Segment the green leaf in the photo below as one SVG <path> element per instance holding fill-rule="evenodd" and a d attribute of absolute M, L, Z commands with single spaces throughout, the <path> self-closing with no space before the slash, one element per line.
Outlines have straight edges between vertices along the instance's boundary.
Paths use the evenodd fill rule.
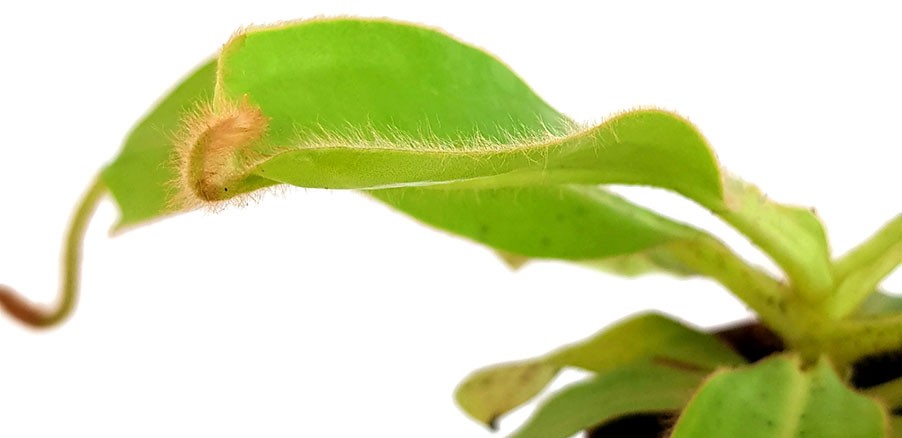
<path fill-rule="evenodd" d="M 528 421 L 509 438 L 566 438 L 586 429 L 598 426 L 622 416 L 633 414 L 678 411 L 686 404 L 704 377 L 704 373 L 645 363 L 639 363 L 610 370 L 591 379 L 568 386 L 540 405 Z"/>
<path fill-rule="evenodd" d="M 221 56 L 217 88 L 223 99 L 237 101 L 246 97 L 270 118 L 266 136 L 254 148 L 265 157 L 247 172 L 272 180 L 307 187 L 371 189 L 392 186 L 456 183 L 453 187 L 487 189 L 568 183 L 626 182 L 667 187 L 706 201 L 721 198 L 719 174 L 711 151 L 695 129 L 680 117 L 654 109 L 623 114 L 596 128 L 573 132 L 572 122 L 546 104 L 503 64 L 481 51 L 433 30 L 393 22 L 337 19 L 307 22 L 292 26 L 253 30 L 240 36 L 227 45 Z M 417 197 L 429 196 L 421 189 Z"/>
<path fill-rule="evenodd" d="M 710 370 L 725 365 L 737 365 L 745 363 L 744 359 L 714 336 L 686 326 L 663 315 L 655 313 L 647 313 L 627 320 L 613 326 L 584 341 L 565 347 L 550 354 L 546 360 L 560 366 L 571 366 L 589 371 L 600 372 L 631 363 L 652 359 Z"/>
<path fill-rule="evenodd" d="M 801 370 L 797 358 L 777 357 L 746 368 L 716 373 L 706 382 L 685 409 L 674 429 L 672 438 L 706 438 L 716 436 L 743 438 L 800 438 L 807 437 L 830 438 L 875 438 L 887 436 L 887 414 L 877 402 L 859 394 L 844 386 L 825 359 L 811 369 Z"/>
<path fill-rule="evenodd" d="M 225 98 L 240 99 L 247 94 L 270 118 L 267 143 L 282 145 L 296 145 L 311 137 L 370 139 L 380 136 L 388 140 L 400 136 L 465 144 L 479 136 L 496 141 L 505 141 L 511 136 L 542 132 L 565 133 L 571 123 L 537 96 L 502 63 L 476 48 L 459 42 L 441 32 L 418 26 L 384 20 L 338 19 L 319 19 L 272 27 L 253 28 L 236 36 L 222 51 L 217 86 Z"/>
<path fill-rule="evenodd" d="M 695 237 L 699 232 L 656 215 L 589 185 L 616 183 L 650 185 L 678 192 L 723 216 L 774 257 L 796 283 L 814 297 L 831 281 L 825 275 L 826 245 L 816 219 L 804 212 L 742 195 L 724 197 L 721 171 L 705 139 L 686 119 L 660 110 L 639 110 L 624 113 L 593 127 L 580 127 L 548 105 L 505 65 L 482 51 L 432 29 L 384 20 L 321 19 L 246 30 L 226 45 L 216 64 L 215 86 L 209 84 L 209 69 L 189 80 L 138 128 L 153 135 L 128 142 L 122 155 L 105 171 L 123 211 L 123 223 L 132 224 L 171 212 L 168 206 L 181 203 L 185 208 L 222 201 L 281 182 L 306 187 L 361 189 L 422 221 L 520 256 L 591 260 L 634 254 L 657 247 L 658 254 L 644 256 L 646 261 L 669 260 L 658 268 L 679 268 L 678 257 L 661 244 Z M 171 140 L 170 125 L 182 107 L 202 107 L 187 119 L 175 145 Z M 802 243 L 800 252 L 780 244 L 783 221 L 790 237 Z M 165 167 L 169 155 L 177 155 L 180 171 Z M 179 180 L 177 197 L 167 192 L 166 181 Z M 199 106 L 211 86 L 215 94 Z"/>
<path fill-rule="evenodd" d="M 456 391 L 455 397 L 461 408 L 476 420 L 491 426 L 498 417 L 532 399 L 549 383 L 557 372 L 564 367 L 574 367 L 601 373 L 627 365 L 652 361 L 679 366 L 687 369 L 712 370 L 718 367 L 744 364 L 743 358 L 712 335 L 685 326 L 662 315 L 650 313 L 632 318 L 600 332 L 587 340 L 568 346 L 534 359 L 496 365 L 478 370 L 466 377 Z"/>
<path fill-rule="evenodd" d="M 501 63 L 482 52 L 434 31 L 391 22 L 355 20 L 325 20 L 303 23 L 286 30 L 252 33 L 231 42 L 228 61 L 219 63 L 220 74 L 233 80 L 220 79 L 220 88 L 238 87 L 245 80 L 254 82 L 234 93 L 252 92 L 254 102 L 277 102 L 267 106 L 269 121 L 267 142 L 277 145 L 283 140 L 297 147 L 303 131 L 316 138 L 355 135 L 401 136 L 470 144 L 476 139 L 506 141 L 512 136 L 540 136 L 565 132 L 571 122 L 549 107 Z M 432 191 L 413 188 L 370 192 L 376 197 L 428 223 L 520 255 L 573 259 L 596 258 L 629 253 L 692 234 L 692 228 L 670 221 L 597 188 L 567 185 L 486 190 Z M 135 224 L 169 212 L 171 192 L 167 185 L 177 178 L 172 167 L 173 135 L 178 129 L 177 121 L 204 101 L 212 100 L 212 68 L 209 64 L 178 87 L 134 130 L 120 156 L 104 172 L 122 211 L 121 226 Z M 368 157 L 344 156 L 349 160 L 330 165 L 327 158 L 319 159 L 310 175 L 340 179 L 350 163 L 359 163 L 357 180 L 368 175 L 391 185 L 399 183 L 396 166 L 378 163 L 393 151 Z M 245 185 L 253 189 L 269 184 L 288 155 L 268 160 L 254 183 Z M 235 78 L 228 71 L 245 71 L 250 76 Z M 547 227 L 547 235 L 537 236 L 534 230 Z M 471 67 L 449 70 L 450 63 Z"/>
<path fill-rule="evenodd" d="M 544 389 L 553 379 L 559 371 L 558 366 L 538 360 L 501 364 L 478 371 L 467 377 L 458 387 L 455 392 L 455 398 L 459 406 L 474 419 L 494 430 L 497 429 L 497 418 L 527 402 Z"/>
<path fill-rule="evenodd" d="M 193 72 L 182 82 L 166 95 L 149 114 L 133 128 L 117 158 L 102 171 L 102 179 L 111 192 L 119 207 L 120 215 L 116 231 L 171 213 L 170 196 L 172 189 L 169 185 L 176 179 L 176 170 L 172 165 L 172 138 L 180 128 L 183 116 L 196 108 L 199 103 L 212 98 L 216 64 L 214 60 L 204 64 Z"/>
<path fill-rule="evenodd" d="M 301 26 L 251 32 L 233 41 L 225 50 L 221 62 L 220 88 L 233 100 L 247 96 L 270 117 L 269 134 L 257 148 L 279 151 L 260 162 L 252 172 L 257 176 L 299 186 L 361 189 L 458 181 L 455 187 L 490 185 L 482 190 L 432 190 L 418 187 L 373 191 L 371 195 L 425 222 L 518 255 L 572 259 L 598 258 L 631 253 L 689 234 L 689 230 L 595 188 L 571 186 L 548 187 L 556 176 L 589 170 L 596 175 L 564 182 L 632 182 L 668 185 L 703 198 L 719 197 L 719 177 L 710 151 L 694 129 L 676 116 L 657 111 L 626 114 L 572 139 L 562 137 L 571 123 L 545 103 L 495 58 L 434 31 L 389 22 L 336 20 L 308 23 Z M 591 168 L 596 163 L 605 162 L 609 171 L 600 173 Z M 292 56 L 273 56 L 290 44 Z M 270 87 L 275 78 L 293 87 Z M 660 160 L 635 160 L 640 156 L 660 156 Z M 695 174 L 681 169 L 700 169 Z M 627 135 L 632 141 L 617 141 Z"/>
<path fill-rule="evenodd" d="M 433 190 L 424 188 L 403 188 L 367 192 L 378 199 L 432 226 L 448 230 L 506 252 L 529 257 L 579 260 L 600 258 L 633 253 L 654 247 L 675 239 L 687 239 L 698 232 L 652 213 L 600 188 L 573 185 L 564 186 L 488 189 Z"/>
<path fill-rule="evenodd" d="M 829 254 L 821 225 L 810 212 L 769 202 L 743 184 L 731 188 L 731 196 L 725 200 L 721 184 L 722 174 L 706 141 L 688 121 L 659 109 L 626 112 L 590 129 L 575 129 L 570 121 L 548 106 L 502 63 L 481 51 L 432 30 L 385 21 L 327 20 L 250 31 L 237 37 L 223 50 L 217 81 L 221 99 L 236 101 L 246 97 L 269 117 L 268 134 L 254 147 L 259 158 L 236 172 L 305 187 L 370 189 L 404 186 L 489 189 L 545 185 L 617 183 L 651 185 L 679 192 L 722 215 L 768 252 L 809 295 L 816 298 L 831 286 Z M 413 196 L 426 199 L 418 203 L 434 208 L 446 198 L 430 199 L 426 189 Z M 479 202 L 474 195 L 464 196 L 468 203 Z M 781 243 L 788 236 L 791 246 Z"/>
<path fill-rule="evenodd" d="M 318 138 L 314 136 L 296 139 L 294 145 L 274 153 L 260 162 L 251 170 L 255 175 L 303 187 L 375 189 L 393 186 L 435 186 L 458 189 L 465 188 L 488 189 L 540 185 L 571 184 L 607 184 L 612 183 L 652 185 L 677 191 L 708 205 L 716 203 L 721 196 L 719 180 L 710 150 L 693 128 L 677 116 L 658 110 L 642 110 L 623 114 L 593 128 L 562 137 L 552 137 L 543 141 L 524 139 L 494 143 L 486 139 L 462 143 L 432 135 L 416 137 L 412 133 L 386 127 L 371 133 L 355 133 L 343 138 Z M 301 127 L 316 120 L 294 119 L 292 124 Z M 283 144 L 273 143 L 258 147 L 276 150 Z M 298 114 L 308 113 L 313 108 L 298 108 Z M 397 113 L 393 118 L 400 119 L 413 116 Z M 392 111 L 382 108 L 372 110 L 394 113 L 398 110 Z M 692 168 L 701 168 L 693 179 Z M 378 135 L 385 138 L 366 138 Z"/>

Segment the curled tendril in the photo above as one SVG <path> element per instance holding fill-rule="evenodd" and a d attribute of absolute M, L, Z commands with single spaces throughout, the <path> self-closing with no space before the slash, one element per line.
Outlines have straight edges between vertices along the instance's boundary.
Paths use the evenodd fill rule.
<path fill-rule="evenodd" d="M 105 192 L 106 188 L 100 178 L 96 178 L 80 202 L 70 223 L 65 242 L 63 260 L 63 268 L 60 287 L 61 291 L 59 300 L 55 307 L 49 308 L 32 303 L 24 298 L 10 287 L 0 285 L 0 306 L 11 316 L 28 326 L 35 328 L 47 328 L 57 325 L 68 317 L 74 308 L 78 293 L 80 278 L 81 255 L 82 243 L 88 224 Z"/>

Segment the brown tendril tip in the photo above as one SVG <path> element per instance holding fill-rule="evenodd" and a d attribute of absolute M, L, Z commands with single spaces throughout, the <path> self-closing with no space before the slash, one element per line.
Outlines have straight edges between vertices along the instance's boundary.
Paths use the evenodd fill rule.
<path fill-rule="evenodd" d="M 0 305 L 8 314 L 24 324 L 36 328 L 41 328 L 48 327 L 54 323 L 54 311 L 40 308 L 36 305 L 26 301 L 11 288 L 0 285 Z"/>

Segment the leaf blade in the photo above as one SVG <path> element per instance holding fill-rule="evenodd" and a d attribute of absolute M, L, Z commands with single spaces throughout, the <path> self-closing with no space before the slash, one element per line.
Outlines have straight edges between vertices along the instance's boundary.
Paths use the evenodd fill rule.
<path fill-rule="evenodd" d="M 577 260 L 602 258 L 640 251 L 674 239 L 689 238 L 695 234 L 695 230 L 666 219 L 599 188 L 583 186 L 558 186 L 520 188 L 440 191 L 418 188 L 409 188 L 372 191 L 366 192 L 383 202 L 432 226 L 448 230 L 497 249 L 523 256 Z"/>
<path fill-rule="evenodd" d="M 597 426 L 621 416 L 633 414 L 677 411 L 687 403 L 696 387 L 702 382 L 704 374 L 652 364 L 641 363 L 607 371 L 589 380 L 568 386 L 543 403 L 523 426 L 513 433 L 509 438 L 565 438 L 587 429 Z"/>
<path fill-rule="evenodd" d="M 199 103 L 212 98 L 215 80 L 216 60 L 210 60 L 199 66 L 162 98 L 157 104 L 129 133 L 117 157 L 102 170 L 101 177 L 111 192 L 120 210 L 120 218 L 113 230 L 119 230 L 175 212 L 170 207 L 170 196 L 172 189 L 168 186 L 176 177 L 176 171 L 172 165 L 172 137 L 179 131 L 184 114 L 196 109 Z"/>
<path fill-rule="evenodd" d="M 676 191 L 723 215 L 740 218 L 730 221 L 772 255 L 790 275 L 819 289 L 822 254 L 801 254 L 817 262 L 810 280 L 799 255 L 767 244 L 780 235 L 755 229 L 753 220 L 727 208 L 723 198 L 722 173 L 706 141 L 689 122 L 676 115 L 656 110 L 641 110 L 621 114 L 596 127 L 581 130 L 547 104 L 504 64 L 482 51 L 434 30 L 385 20 L 325 19 L 254 29 L 235 37 L 217 60 L 213 103 L 246 99 L 263 110 L 269 121 L 265 137 L 252 148 L 248 162 L 237 165 L 246 180 L 241 189 L 249 191 L 281 182 L 310 187 L 370 189 L 410 185 L 436 185 L 437 192 L 478 188 L 467 202 L 473 204 L 456 215 L 478 215 L 479 193 L 512 187 L 540 192 L 538 187 L 609 183 L 649 184 Z M 104 173 L 108 175 L 147 174 L 146 180 L 119 185 L 142 195 L 130 206 L 121 206 L 124 218 L 142 205 L 151 207 L 123 221 L 133 224 L 171 213 L 164 201 L 170 196 L 163 182 L 173 179 L 174 171 L 164 165 L 166 151 L 172 151 L 171 139 L 156 136 L 156 155 L 146 155 L 135 169 L 127 168 L 124 152 Z M 673 223 L 647 227 L 629 217 L 649 214 L 634 206 L 633 212 L 593 223 L 593 229 L 622 227 L 622 236 L 636 236 L 633 248 L 580 255 L 581 247 L 571 251 L 531 252 L 528 256 L 586 260 L 632 254 L 684 236 Z M 437 210 L 446 195 L 412 189 L 408 197 L 420 197 Z M 548 209 L 573 210 L 579 202 L 547 202 Z M 243 193 L 225 186 L 218 195 L 225 199 Z M 553 222 L 532 220 L 533 229 L 550 228 Z M 500 206 L 516 207 L 516 198 L 510 195 Z M 472 230 L 444 228 L 472 238 Z M 213 173 L 232 174 L 226 169 L 212 169 Z M 217 163 L 234 161 L 228 156 Z M 188 100 L 201 101 L 200 94 Z"/>
<path fill-rule="evenodd" d="M 455 398 L 463 410 L 474 419 L 491 426 L 496 419 L 533 398 L 550 382 L 559 370 L 565 367 L 574 367 L 597 373 L 602 373 L 639 363 L 654 362 L 673 365 L 693 370 L 712 370 L 718 367 L 745 364 L 744 359 L 712 335 L 693 329 L 659 314 L 651 313 L 631 318 L 602 331 L 587 339 L 561 348 L 536 358 L 490 366 L 473 372 L 464 379 L 455 392 Z M 532 368 L 529 381 L 523 382 L 521 377 L 524 371 Z"/>
<path fill-rule="evenodd" d="M 493 430 L 497 430 L 497 422 L 499 417 L 529 401 L 548 385 L 558 373 L 559 367 L 542 361 L 523 361 L 496 365 L 473 373 L 463 380 L 455 391 L 455 400 L 461 409 L 472 418 Z"/>
<path fill-rule="evenodd" d="M 744 359 L 737 353 L 711 334 L 702 332 L 658 313 L 646 313 L 618 323 L 581 342 L 563 348 L 552 353 L 548 360 L 562 366 L 571 366 L 594 372 L 600 372 L 630 363 L 653 359 L 684 364 L 688 366 L 712 370 L 720 366 L 745 364 Z"/>
<path fill-rule="evenodd" d="M 884 410 L 874 401 L 856 393 L 844 386 L 826 361 L 821 361 L 810 371 L 801 371 L 798 360 L 785 357 L 777 357 L 747 368 L 722 372 L 711 377 L 702 387 L 683 412 L 674 429 L 673 438 L 690 438 L 716 436 L 728 436 L 740 438 L 777 437 L 791 438 L 810 436 L 829 438 L 876 438 L 885 436 L 887 419 Z"/>
<path fill-rule="evenodd" d="M 618 183 L 652 185 L 683 194 L 725 218 L 771 255 L 812 300 L 820 300 L 832 284 L 829 251 L 820 223 L 810 212 L 769 202 L 756 202 L 753 190 L 739 190 L 739 208 L 734 208 L 724 196 L 721 171 L 706 141 L 687 120 L 659 110 L 640 110 L 621 114 L 593 128 L 573 132 L 566 119 L 548 106 L 514 75 L 500 72 L 508 68 L 481 52 L 438 33 L 433 34 L 394 23 L 373 21 L 348 23 L 338 21 L 288 29 L 260 30 L 241 36 L 241 43 L 226 48 L 219 83 L 232 100 L 248 94 L 265 110 L 286 118 L 278 121 L 274 143 L 293 142 L 300 147 L 280 151 L 260 165 L 258 175 L 299 186 L 368 189 L 409 185 L 441 185 L 446 188 L 496 189 L 511 186 Z M 349 59 L 366 59 L 365 78 L 345 63 L 340 71 L 330 71 L 354 86 L 328 88 L 329 99 L 317 98 L 307 84 L 287 100 L 284 89 L 274 96 L 268 78 L 251 74 L 248 66 L 269 60 L 272 71 L 278 70 L 267 57 L 273 47 L 255 54 L 250 40 L 265 46 L 269 39 L 307 40 L 313 28 L 325 29 L 331 26 L 353 26 L 357 32 L 387 43 L 385 47 L 372 47 L 361 41 L 336 49 Z M 334 117 L 313 108 L 328 107 L 337 94 L 339 102 L 357 98 L 354 111 Z M 410 44 L 457 66 L 476 65 L 449 71 L 443 61 L 411 59 Z M 384 48 L 393 65 L 385 65 L 379 56 L 365 57 Z M 406 86 L 390 97 L 383 92 L 397 82 L 402 81 Z M 771 222 L 789 223 L 791 230 L 758 223 L 762 217 Z M 480 72 L 502 86 L 488 86 L 473 72 Z M 390 84 L 384 88 L 366 86 L 367 79 Z M 424 95 L 440 95 L 442 102 L 422 100 Z M 417 34 L 408 42 L 394 33 Z M 781 238 L 792 237 L 793 245 L 782 245 Z M 430 114 L 443 123 L 436 129 Z M 316 113 L 315 123 L 307 115 Z"/>

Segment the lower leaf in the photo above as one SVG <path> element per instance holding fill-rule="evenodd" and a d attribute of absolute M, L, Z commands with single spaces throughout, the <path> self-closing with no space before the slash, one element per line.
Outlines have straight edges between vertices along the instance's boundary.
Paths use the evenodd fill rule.
<path fill-rule="evenodd" d="M 645 362 L 611 370 L 592 379 L 569 386 L 553 396 L 539 407 L 527 423 L 511 435 L 511 438 L 567 438 L 580 431 L 594 427 L 619 417 L 633 414 L 677 411 L 684 406 L 703 379 L 705 374 L 696 370 L 681 369 Z"/>
<path fill-rule="evenodd" d="M 478 370 L 467 376 L 457 389 L 455 396 L 458 403 L 467 414 L 494 429 L 497 418 L 529 401 L 548 385 L 561 368 L 573 367 L 598 373 L 606 373 L 626 366 L 653 361 L 662 364 L 674 365 L 683 369 L 709 373 L 718 367 L 745 364 L 744 359 L 711 334 L 701 332 L 659 314 L 649 313 L 626 320 L 583 341 L 566 346 L 543 356 L 533 359 L 496 365 Z"/>
<path fill-rule="evenodd" d="M 672 438 L 704 438 L 715 437 L 750 438 L 800 438 L 807 437 L 830 438 L 878 438 L 887 436 L 888 420 L 885 410 L 874 400 L 859 394 L 844 385 L 826 360 L 822 360 L 810 369 L 803 369 L 797 357 L 780 356 L 747 368 L 720 372 L 709 378 L 686 408 L 676 424 Z"/>

